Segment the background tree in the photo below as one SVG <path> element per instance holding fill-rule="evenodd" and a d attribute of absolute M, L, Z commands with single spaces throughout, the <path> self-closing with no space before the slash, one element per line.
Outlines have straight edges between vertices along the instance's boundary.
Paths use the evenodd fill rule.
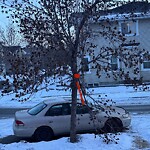
<path fill-rule="evenodd" d="M 98 53 L 93 52 L 98 45 L 93 44 L 92 37 L 92 29 L 90 26 L 90 20 L 97 22 L 103 13 L 108 13 L 111 9 L 121 5 L 128 2 L 120 1 L 112 1 L 98 0 L 90 1 L 80 0 L 82 1 L 74 0 L 37 0 L 39 1 L 26 0 L 18 1 L 16 0 L 11 3 L 7 0 L 3 0 L 2 8 L 5 9 L 11 8 L 11 16 L 17 24 L 19 19 L 20 31 L 30 44 L 36 48 L 40 48 L 40 51 L 33 52 L 31 58 L 32 63 L 36 55 L 37 60 L 34 64 L 34 68 L 27 72 L 28 69 L 22 70 L 22 75 L 18 74 L 13 77 L 15 85 L 20 78 L 27 79 L 29 80 L 32 75 L 34 83 L 33 89 L 39 85 L 48 77 L 47 75 L 51 68 L 51 64 L 55 64 L 56 55 L 58 51 L 65 52 L 69 57 L 71 59 L 69 65 L 62 68 L 62 64 L 57 63 L 55 68 L 52 73 L 55 75 L 59 75 L 63 70 L 64 74 L 71 76 L 70 77 L 70 87 L 72 91 L 72 97 L 71 120 L 71 125 L 70 142 L 77 142 L 76 133 L 76 115 L 77 95 L 76 78 L 74 78 L 74 74 L 84 72 L 83 66 L 84 62 L 82 60 L 86 53 L 89 53 L 91 60 L 90 62 L 95 69 L 97 69 L 97 74 L 100 78 L 100 73 L 103 71 L 108 72 L 111 70 L 111 66 L 108 61 L 110 56 L 119 56 L 119 60 L 123 62 L 127 68 L 132 68 L 134 65 L 136 75 L 138 72 L 137 62 L 141 61 L 141 56 L 138 54 L 142 51 L 137 49 L 131 52 L 126 49 L 122 47 L 116 48 L 116 46 L 120 45 L 125 42 L 124 36 L 119 33 L 116 28 L 112 28 L 110 22 L 110 18 L 102 19 L 101 25 L 102 29 L 99 33 L 101 37 L 109 41 L 110 45 L 100 48 Z M 48 52 L 54 52 L 53 59 L 52 57 L 48 58 L 49 64 L 42 74 L 42 79 L 40 72 L 41 70 L 40 65 L 44 59 L 40 59 L 44 53 L 44 58 L 47 57 Z M 127 73 L 122 70 L 120 70 L 118 74 L 114 74 L 115 78 L 119 77 L 124 78 L 126 77 Z M 132 18 L 132 11 L 130 16 Z M 128 56 L 132 55 L 132 57 Z"/>
<path fill-rule="evenodd" d="M 20 45 L 24 46 L 26 44 L 25 40 L 21 34 L 20 34 L 18 30 L 19 30 L 13 23 L 9 22 L 8 25 L 7 24 L 5 28 L 4 28 L 0 26 L 0 41 L 3 42 L 3 45 L 8 46 L 20 46 Z"/>

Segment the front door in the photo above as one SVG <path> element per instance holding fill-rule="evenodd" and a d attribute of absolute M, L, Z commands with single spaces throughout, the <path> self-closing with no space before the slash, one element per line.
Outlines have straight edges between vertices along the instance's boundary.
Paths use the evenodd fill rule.
<path fill-rule="evenodd" d="M 60 134 L 65 134 L 70 132 L 70 122 L 71 116 L 70 105 L 69 103 L 65 103 L 63 104 L 53 105 L 52 108 L 51 106 L 47 112 L 46 111 L 45 118 L 49 125 L 53 130 L 55 135 Z"/>
<path fill-rule="evenodd" d="M 80 132 L 85 132 L 85 131 L 87 132 L 94 131 L 95 127 L 95 123 L 93 119 L 92 118 L 91 113 L 92 113 L 90 109 L 90 108 L 85 105 L 85 106 L 80 105 L 82 104 L 77 104 L 77 131 Z"/>

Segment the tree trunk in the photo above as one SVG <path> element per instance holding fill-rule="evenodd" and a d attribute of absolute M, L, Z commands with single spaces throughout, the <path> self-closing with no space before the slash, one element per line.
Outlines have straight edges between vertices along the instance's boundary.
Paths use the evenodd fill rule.
<path fill-rule="evenodd" d="M 72 100 L 71 115 L 71 122 L 70 137 L 70 142 L 74 143 L 77 142 L 76 129 L 76 113 L 77 99 L 77 93 L 76 82 L 75 84 L 76 80 L 74 79 L 73 78 L 72 85 Z"/>
<path fill-rule="evenodd" d="M 74 78 L 74 74 L 77 73 L 77 48 L 74 48 L 72 51 L 72 75 L 73 73 L 72 78 L 71 88 L 72 90 L 72 100 L 71 115 L 71 121 L 70 136 L 70 142 L 74 143 L 77 142 L 76 129 L 76 115 L 77 99 L 77 93 L 76 80 L 78 80 Z"/>

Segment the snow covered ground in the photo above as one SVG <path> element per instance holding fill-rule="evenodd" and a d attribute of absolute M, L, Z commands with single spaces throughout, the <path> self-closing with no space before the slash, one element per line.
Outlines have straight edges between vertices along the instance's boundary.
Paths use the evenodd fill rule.
<path fill-rule="evenodd" d="M 105 98 L 111 99 L 118 104 L 140 104 L 150 104 L 150 89 L 149 89 L 145 91 L 138 89 L 137 91 L 131 86 L 118 86 L 114 87 L 107 87 L 91 88 L 86 91 L 91 94 L 92 97 L 96 99 Z M 71 91 L 68 90 L 68 91 L 61 90 L 61 88 L 53 85 L 51 88 L 51 90 L 47 92 L 45 89 L 40 91 L 35 94 L 32 95 L 28 101 L 24 102 L 19 102 L 16 100 L 11 100 L 15 97 L 14 94 L 11 94 L 3 96 L 0 97 L 0 107 L 30 107 L 49 97 L 70 97 L 71 95 Z M 59 90 L 57 89 L 59 88 Z"/>
<path fill-rule="evenodd" d="M 80 142 L 74 144 L 70 143 L 67 137 L 62 138 L 48 142 L 43 142 L 31 143 L 23 141 L 17 142 L 19 143 L 4 144 L 0 144 L 0 150 L 42 150 L 46 149 L 55 150 L 94 150 L 98 149 L 103 150 L 109 149 L 110 150 L 150 150 L 150 139 L 149 141 L 150 135 L 150 114 L 144 115 L 138 115 L 136 114 L 132 116 L 132 123 L 130 129 L 127 131 L 118 135 L 119 140 L 118 144 L 112 143 L 107 144 L 103 142 L 103 139 L 99 137 L 95 138 L 94 134 L 84 134 L 80 135 Z M 1 120 L 0 121 L 0 126 L 4 130 L 0 130 L 0 138 L 5 137 L 9 135 L 13 135 L 12 126 L 13 119 L 3 119 Z"/>
<path fill-rule="evenodd" d="M 150 150 L 150 114 L 140 115 L 134 114 L 132 117 L 132 122 L 131 127 L 129 130 L 118 135 L 119 139 L 120 139 L 118 144 L 112 143 L 107 144 L 103 142 L 103 139 L 99 137 L 95 138 L 94 134 L 84 134 L 80 135 L 80 142 L 74 144 L 70 143 L 67 137 L 56 140 L 49 142 L 44 142 L 32 143 L 21 141 L 18 143 L 4 144 L 0 144 L 0 150 L 41 150 L 45 149 L 56 150 L 94 150 L 98 149 L 103 150 L 109 149 L 110 150 L 136 150 L 140 149 L 145 150 Z M 114 87 L 108 87 L 90 88 L 87 92 L 91 94 L 92 97 L 96 99 L 105 98 L 111 99 L 118 104 L 124 104 L 122 105 L 128 104 L 132 105 L 137 104 L 146 104 L 144 105 L 150 104 L 150 91 L 149 89 L 145 91 L 138 89 L 136 92 L 131 86 L 125 87 L 127 86 L 118 86 Z M 59 89 L 59 91 L 57 86 L 52 86 L 50 91 L 42 90 L 37 93 L 32 95 L 28 101 L 24 102 L 19 102 L 16 100 L 11 100 L 14 98 L 14 94 L 5 95 L 0 97 L 0 107 L 8 107 L 6 108 L 13 107 L 30 107 L 49 97 L 70 97 L 72 91 L 64 91 Z M 5 136 L 13 135 L 12 126 L 13 119 L 0 119 L 0 138 L 7 137 Z"/>

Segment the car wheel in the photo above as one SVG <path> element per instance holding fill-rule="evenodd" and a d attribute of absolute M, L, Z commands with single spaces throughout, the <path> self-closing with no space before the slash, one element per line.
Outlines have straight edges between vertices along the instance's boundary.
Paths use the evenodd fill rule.
<path fill-rule="evenodd" d="M 41 127 L 37 129 L 34 134 L 34 139 L 37 141 L 48 141 L 52 140 L 54 135 L 52 129 L 51 129 L 48 127 Z"/>
<path fill-rule="evenodd" d="M 112 119 L 108 119 L 105 124 L 104 129 L 103 129 L 105 133 L 114 133 L 122 131 L 123 127 L 122 122 L 120 119 L 116 118 L 110 118 Z"/>

